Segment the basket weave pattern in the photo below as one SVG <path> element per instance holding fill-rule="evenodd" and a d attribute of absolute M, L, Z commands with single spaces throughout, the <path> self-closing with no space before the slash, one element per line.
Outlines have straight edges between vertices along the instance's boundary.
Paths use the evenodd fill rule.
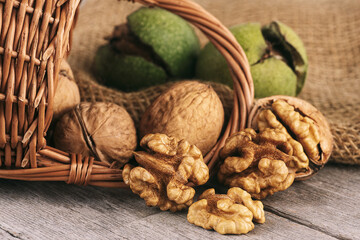
<path fill-rule="evenodd" d="M 68 48 L 70 31 L 75 11 L 79 1 L 30 1 L 1 1 L 0 8 L 1 29 L 0 42 L 0 52 L 1 56 L 0 63 L 0 140 L 1 155 L 0 166 L 11 167 L 27 167 L 36 168 L 38 164 L 36 160 L 36 152 L 46 145 L 45 134 L 52 117 L 52 105 L 54 92 L 57 82 L 57 73 L 59 72 L 60 62 Z"/>
<path fill-rule="evenodd" d="M 89 184 L 101 186 L 123 186 L 121 182 L 120 171 L 112 169 L 106 164 L 96 161 L 92 158 L 74 154 L 69 154 L 46 146 L 45 136 L 51 122 L 53 113 L 53 99 L 57 83 L 57 78 L 61 62 L 70 49 L 71 31 L 73 27 L 73 23 L 80 0 L 25 0 L 21 1 L 7 0 L 0 0 L 0 7 L 0 134 L 0 178 L 35 181 L 64 181 L 77 184 Z"/>
<path fill-rule="evenodd" d="M 1 68 L 0 97 L 0 149 L 1 154 L 0 167 L 0 178 L 34 181 L 65 181 L 69 183 L 110 187 L 125 187 L 121 175 L 121 170 L 115 168 L 111 165 L 97 161 L 90 157 L 83 157 L 79 154 L 69 154 L 46 146 L 45 134 L 51 122 L 52 114 L 53 97 L 57 84 L 57 77 L 61 61 L 70 49 L 71 30 L 80 0 L 25 0 L 21 2 L 9 0 L 0 0 L 1 25 L 0 46 L 0 64 Z M 138 0 L 141 4 L 160 7 L 168 10 L 182 17 L 190 22 L 204 33 L 226 58 L 232 71 L 234 82 L 234 90 L 233 108 L 225 132 L 213 149 L 204 158 L 210 169 L 215 165 L 220 149 L 229 135 L 244 127 L 253 99 L 254 91 L 248 62 L 244 52 L 231 33 L 214 17 L 197 4 L 187 0 L 158 0 Z"/>

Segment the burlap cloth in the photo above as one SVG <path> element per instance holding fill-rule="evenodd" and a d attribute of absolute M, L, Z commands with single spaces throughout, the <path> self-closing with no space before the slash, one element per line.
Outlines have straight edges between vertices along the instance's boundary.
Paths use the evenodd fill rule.
<path fill-rule="evenodd" d="M 262 0 L 197 0 L 197 2 L 214 15 L 227 26 L 252 21 L 263 23 L 276 19 L 282 21 L 292 27 L 302 38 L 306 47 L 309 59 L 309 74 L 303 92 L 298 96 L 314 104 L 327 118 L 331 126 L 335 144 L 331 161 L 350 164 L 360 164 L 360 68 L 360 5 L 359 0 L 316 0 L 293 0 L 289 1 L 279 0 L 266 1 Z M 154 98 L 168 86 L 151 88 L 139 93 L 124 93 L 101 86 L 95 83 L 92 71 L 93 56 L 98 46 L 105 43 L 104 37 L 112 32 L 113 26 L 125 21 L 127 14 L 139 7 L 139 5 L 123 1 L 119 2 L 115 0 L 86 0 L 80 10 L 80 14 L 74 34 L 73 47 L 69 60 L 79 85 L 83 101 L 102 101 L 113 102 L 125 107 L 137 123 L 141 115 Z M 231 91 L 221 85 L 215 85 L 214 87 L 222 99 L 226 110 L 229 114 L 231 107 Z M 205 43 L 206 39 L 200 35 L 201 42 Z"/>

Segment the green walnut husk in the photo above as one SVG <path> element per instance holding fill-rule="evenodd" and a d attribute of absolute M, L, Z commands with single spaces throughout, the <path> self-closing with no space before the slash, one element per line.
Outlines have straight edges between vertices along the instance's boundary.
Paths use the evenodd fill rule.
<path fill-rule="evenodd" d="M 95 71 L 105 85 L 112 86 L 125 91 L 132 91 L 154 85 L 163 83 L 171 79 L 190 78 L 194 76 L 196 59 L 200 50 L 200 46 L 199 41 L 193 29 L 186 21 L 174 14 L 162 9 L 156 8 L 141 8 L 127 16 L 127 23 L 117 26 L 109 40 L 108 44 L 99 48 L 95 58 Z"/>
<path fill-rule="evenodd" d="M 142 87 L 148 87 L 153 85 L 165 83 L 167 78 L 166 72 L 160 67 L 150 61 L 148 61 L 142 57 L 134 55 L 126 55 L 118 54 L 112 49 L 110 45 L 104 45 L 99 48 L 95 57 L 95 63 L 96 73 L 98 74 L 104 84 L 121 90 L 128 91 L 135 90 Z"/>
<path fill-rule="evenodd" d="M 299 94 L 304 85 L 307 73 L 308 66 L 308 62 L 305 48 L 299 36 L 289 27 L 278 21 L 274 21 L 262 27 L 259 23 L 248 23 L 235 26 L 229 29 L 244 50 L 250 64 L 255 90 L 255 97 L 260 98 L 275 95 L 284 95 L 295 96 Z M 196 68 L 196 76 L 204 80 L 220 82 L 228 85 L 232 88 L 233 82 L 227 64 L 224 58 L 210 42 L 202 50 L 199 56 Z"/>

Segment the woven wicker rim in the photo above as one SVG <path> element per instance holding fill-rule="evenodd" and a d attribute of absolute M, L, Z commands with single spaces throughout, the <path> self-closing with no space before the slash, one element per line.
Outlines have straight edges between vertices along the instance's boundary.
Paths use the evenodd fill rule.
<path fill-rule="evenodd" d="M 219 139 L 217 143 L 208 154 L 203 157 L 211 172 L 214 168 L 218 159 L 219 153 L 229 135 L 240 130 L 245 128 L 248 115 L 254 100 L 254 91 L 252 78 L 250 72 L 250 66 L 243 50 L 229 30 L 213 16 L 205 10 L 199 5 L 188 0 L 127 0 L 133 2 L 137 2 L 152 7 L 159 7 L 167 10 L 185 19 L 203 32 L 225 58 L 229 66 L 233 80 L 234 98 L 234 106 L 229 121 L 223 134 Z M 97 161 L 90 157 L 83 158 L 80 154 L 69 154 L 50 147 L 46 147 L 44 142 L 38 145 L 38 151 L 29 151 L 33 155 L 32 160 L 31 168 L 23 169 L 0 169 L 0 178 L 13 179 L 31 181 L 64 181 L 70 184 L 89 185 L 108 187 L 127 187 L 122 180 L 122 171 L 115 168 L 111 165 Z M 45 110 L 39 111 L 39 116 L 43 116 L 42 121 L 41 130 L 38 126 L 38 131 L 46 132 L 52 114 L 51 110 L 52 100 L 52 96 L 50 96 L 47 105 L 50 110 L 46 112 L 48 113 L 45 118 Z M 69 1 L 71 6 L 78 7 L 79 0 L 64 0 L 57 3 L 60 6 L 66 2 Z M 70 25 L 74 18 L 74 10 L 71 10 L 72 17 L 67 16 Z M 56 79 L 55 86 L 44 85 L 43 91 L 47 86 L 51 90 L 56 89 Z M 0 94 L 0 100 L 6 99 L 7 95 Z M 20 3 L 16 1 L 13 7 L 19 7 Z M 43 97 L 40 107 L 46 105 Z M 58 68 L 53 72 L 57 77 Z M 46 2 L 52 2 L 52 0 L 46 0 Z M 40 123 L 36 122 L 35 127 Z M 60 35 L 60 39 L 64 37 Z M 52 91 L 48 91 L 50 95 Z"/>
<path fill-rule="evenodd" d="M 205 10 L 199 5 L 193 2 L 186 0 L 179 0 L 175 1 L 171 0 L 140 0 L 136 1 L 145 5 L 154 6 L 166 9 L 183 18 L 195 26 L 203 32 L 209 40 L 220 52 L 225 58 L 230 68 L 233 81 L 234 97 L 234 107 L 225 131 L 211 151 L 204 157 L 204 160 L 207 164 L 211 173 L 217 161 L 220 149 L 222 148 L 227 138 L 233 133 L 245 128 L 248 115 L 250 111 L 254 98 L 254 90 L 252 78 L 250 72 L 250 67 L 246 56 L 243 50 L 230 31 L 219 21 L 212 15 Z"/>

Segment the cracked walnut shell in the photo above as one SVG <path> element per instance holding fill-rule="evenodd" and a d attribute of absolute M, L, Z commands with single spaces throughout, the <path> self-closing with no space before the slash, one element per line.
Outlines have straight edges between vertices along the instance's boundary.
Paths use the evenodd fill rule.
<path fill-rule="evenodd" d="M 67 152 L 80 153 L 85 156 L 94 156 L 97 160 L 108 164 L 117 163 L 121 166 L 128 162 L 132 156 L 137 144 L 136 132 L 134 123 L 132 119 L 125 109 L 113 103 L 104 103 L 100 102 L 94 103 L 84 103 L 78 105 L 60 119 L 56 125 L 54 136 L 55 147 Z"/>
<path fill-rule="evenodd" d="M 187 218 L 189 222 L 207 229 L 213 229 L 221 234 L 242 234 L 247 233 L 254 228 L 253 220 L 259 223 L 265 223 L 265 217 L 263 208 L 263 204 L 259 201 L 252 201 L 250 194 L 238 187 L 234 187 L 229 189 L 226 195 L 224 194 L 215 194 L 215 189 L 208 189 L 200 195 L 199 200 L 191 205 L 188 212 Z"/>
<path fill-rule="evenodd" d="M 303 155 L 291 155 L 302 151 L 301 145 L 297 143 L 289 142 L 287 136 L 279 130 L 275 129 L 265 129 L 263 132 L 257 133 L 252 129 L 246 129 L 232 135 L 226 140 L 224 147 L 220 150 L 220 157 L 225 160 L 220 167 L 218 174 L 219 181 L 232 187 L 240 187 L 250 193 L 253 198 L 261 199 L 276 192 L 284 190 L 291 186 L 295 177 L 295 173 L 299 166 L 307 166 L 306 159 L 302 159 Z"/>
<path fill-rule="evenodd" d="M 157 206 L 162 210 L 168 210 L 175 211 L 184 209 L 191 205 L 195 192 L 193 188 L 186 185 L 189 181 L 195 185 L 201 185 L 206 183 L 209 178 L 209 170 L 207 166 L 203 161 L 202 155 L 199 149 L 195 146 L 190 144 L 184 140 L 178 140 L 173 137 L 168 137 L 166 134 L 149 134 L 143 137 L 139 145 L 147 151 L 134 152 L 135 160 L 141 165 L 133 168 L 129 165 L 124 166 L 123 176 L 124 182 L 130 186 L 131 190 L 145 200 L 148 206 Z"/>
<path fill-rule="evenodd" d="M 333 144 L 333 140 L 329 126 L 324 116 L 313 106 L 309 103 L 303 100 L 297 98 L 285 96 L 273 96 L 258 100 L 252 110 L 249 117 L 248 126 L 260 132 L 267 128 L 277 129 L 287 135 L 289 141 L 295 140 L 301 144 L 304 150 L 304 157 L 308 158 L 310 164 L 306 167 L 299 167 L 296 173 L 296 180 L 305 180 L 320 170 L 326 163 L 331 155 Z"/>

